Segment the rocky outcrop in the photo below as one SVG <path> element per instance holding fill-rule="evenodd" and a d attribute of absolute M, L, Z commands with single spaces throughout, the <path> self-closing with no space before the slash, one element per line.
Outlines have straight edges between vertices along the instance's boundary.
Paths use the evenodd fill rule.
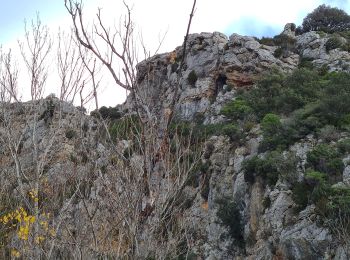
<path fill-rule="evenodd" d="M 296 34 L 295 36 L 296 25 L 293 23 L 287 23 L 284 28 L 284 29 L 281 34 L 282 35 L 284 35 L 291 38 L 295 38 Z"/>
<path fill-rule="evenodd" d="M 156 161 L 150 162 L 155 168 L 148 180 L 150 189 L 140 190 L 144 176 L 136 182 L 148 158 L 142 158 L 137 154 L 127 153 L 135 145 L 129 140 L 116 140 L 113 147 L 106 141 L 105 130 L 95 118 L 86 115 L 80 110 L 53 97 L 49 97 L 36 104 L 39 110 L 32 114 L 24 113 L 30 110 L 31 104 L 0 104 L 17 117 L 11 130 L 14 136 L 24 134 L 18 158 L 21 166 L 26 173 L 34 172 L 33 155 L 33 130 L 39 139 L 39 153 L 51 144 L 45 169 L 47 180 L 43 181 L 46 195 L 54 201 L 51 209 L 65 225 L 65 229 L 59 234 L 62 239 L 80 237 L 79 245 L 73 244 L 82 259 L 95 259 L 102 256 L 94 253 L 104 252 L 114 255 L 127 250 L 120 230 L 109 229 L 108 224 L 118 221 L 118 228 L 128 230 L 130 241 L 137 236 L 139 255 L 146 254 L 154 244 L 151 235 L 167 237 L 162 243 L 175 243 L 176 238 L 170 236 L 169 227 L 162 227 L 155 231 L 152 223 L 160 223 L 154 214 L 158 214 L 163 218 L 171 218 L 164 213 L 167 209 L 153 209 L 153 201 L 164 199 L 162 194 L 152 197 L 154 186 L 168 196 L 174 183 L 172 179 L 161 175 Z M 174 222 L 171 228 L 189 231 L 183 235 L 189 251 L 198 259 L 347 259 L 347 252 L 330 230 L 321 225 L 314 205 L 309 205 L 300 212 L 293 200 L 292 189 L 288 179 L 280 177 L 275 185 L 268 185 L 259 177 L 252 183 L 246 180 L 243 164 L 246 160 L 256 156 L 263 159 L 266 154 L 260 152 L 258 148 L 262 138 L 260 127 L 256 125 L 246 134 L 243 143 L 231 142 L 229 137 L 214 133 L 205 143 L 200 160 L 202 168 L 195 177 L 198 184 L 186 186 L 176 195 L 180 196 L 180 204 L 186 204 L 185 210 L 174 213 L 174 219 L 181 218 L 181 227 Z M 205 124 L 219 123 L 227 120 L 220 113 L 221 108 L 243 88 L 251 88 L 263 74 L 277 68 L 287 73 L 296 68 L 302 58 L 309 58 L 316 67 L 328 66 L 331 71 L 348 70 L 345 65 L 350 63 L 350 53 L 339 49 L 327 51 L 325 46 L 330 36 L 311 32 L 295 36 L 293 24 L 287 24 L 282 34 L 296 40 L 297 52 L 288 51 L 286 55 L 276 58 L 275 52 L 278 47 L 261 44 L 256 38 L 234 34 L 229 37 L 218 32 L 189 35 L 184 69 L 179 72 L 179 62 L 182 58 L 182 46 L 172 52 L 158 55 L 139 63 L 137 79 L 142 99 L 156 117 L 165 113 L 174 95 L 174 89 L 179 83 L 181 92 L 175 112 L 178 120 L 192 121 L 200 120 Z M 293 153 L 298 161 L 288 177 L 300 180 L 305 176 L 307 153 L 321 141 L 310 134 L 281 154 Z M 240 214 L 236 224 L 241 226 L 241 236 L 237 236 L 219 217 L 220 203 L 223 199 L 231 203 Z M 5 187 L 17 186 L 11 173 L 15 169 L 10 152 L 2 143 L 0 161 L 1 170 L 0 183 Z M 343 158 L 344 169 L 340 185 L 350 185 L 350 157 Z M 130 224 L 123 218 L 115 220 L 115 216 L 127 208 L 130 215 L 142 212 L 136 217 L 139 222 Z M 133 106 L 130 98 L 118 109 L 132 113 Z M 65 247 L 61 247 L 60 257 L 69 258 L 72 254 L 65 255 Z M 167 201 L 164 205 L 177 204 L 177 199 Z M 97 244 L 97 238 L 103 238 L 105 243 Z M 58 191 L 65 196 L 59 198 L 54 195 Z M 28 123 L 28 118 L 35 123 L 35 128 Z M 0 135 L 5 136 L 5 130 L 1 127 Z M 115 176 L 116 171 L 125 175 Z M 13 196 L 19 196 L 14 188 Z M 79 186 L 79 195 L 74 193 Z M 140 206 L 140 211 L 131 211 Z M 116 154 L 126 160 L 119 160 Z M 168 252 L 164 249 L 164 259 Z M 135 197 L 135 201 L 128 201 Z"/>
<path fill-rule="evenodd" d="M 311 31 L 301 35 L 297 36 L 297 47 L 299 50 L 301 57 L 306 58 L 311 60 L 314 65 L 320 68 L 325 65 L 327 69 L 331 71 L 345 71 L 350 72 L 350 53 L 339 48 L 334 49 L 327 51 L 326 46 L 327 41 L 333 36 L 331 35 L 320 35 L 319 33 Z"/>
<path fill-rule="evenodd" d="M 241 164 L 247 159 L 258 154 L 258 146 L 261 138 L 258 128 L 247 140 L 245 146 L 237 147 L 223 137 L 213 137 L 208 141 L 213 147 L 211 154 L 205 160 L 210 166 L 206 174 L 210 174 L 208 201 L 198 194 L 192 207 L 187 213 L 188 221 L 199 218 L 203 225 L 196 226 L 204 238 L 197 241 L 193 251 L 205 259 L 334 259 L 346 259 L 344 249 L 340 246 L 334 244 L 335 239 L 329 230 L 318 224 L 318 219 L 314 206 L 309 206 L 299 213 L 293 200 L 291 187 L 286 180 L 279 180 L 274 187 L 267 186 L 258 181 L 252 185 L 246 182 Z M 190 34 L 184 71 L 178 71 L 178 60 L 183 51 L 179 46 L 174 52 L 158 56 L 140 65 L 141 71 L 146 71 L 146 67 L 151 63 L 152 70 L 161 73 L 157 66 L 157 62 L 163 66 L 163 75 L 157 77 L 156 92 L 162 103 L 155 102 L 160 112 L 166 108 L 172 97 L 173 92 L 172 85 L 181 84 L 181 95 L 176 112 L 179 120 L 193 120 L 199 113 L 207 124 L 221 122 L 225 120 L 220 114 L 221 107 L 228 101 L 235 98 L 235 94 L 239 89 L 251 87 L 265 73 L 274 68 L 289 72 L 296 68 L 302 59 L 308 59 L 317 67 L 327 66 L 330 71 L 349 71 L 346 65 L 350 60 L 350 53 L 339 49 L 326 51 L 326 43 L 331 36 L 311 32 L 295 36 L 295 24 L 287 24 L 281 34 L 296 40 L 295 51 L 289 51 L 278 59 L 274 53 L 278 46 L 269 46 L 261 44 L 256 38 L 234 34 L 228 38 L 220 33 Z M 235 202 L 239 206 L 243 221 L 245 247 L 241 249 L 228 234 L 229 230 L 221 224 L 217 216 L 219 207 L 217 201 L 223 197 Z M 306 155 L 318 142 L 313 136 L 307 136 L 304 140 L 290 147 L 290 152 L 294 153 L 298 160 L 293 176 L 301 181 L 305 173 Z M 343 175 L 344 184 L 349 182 L 349 166 L 346 166 Z M 144 76 L 141 82 L 144 87 L 148 87 Z M 195 79 L 191 81 L 193 74 Z"/>
<path fill-rule="evenodd" d="M 164 114 L 173 97 L 174 88 L 177 84 L 181 84 L 181 92 L 180 101 L 176 110 L 180 120 L 191 120 L 197 113 L 206 116 L 208 123 L 220 121 L 217 112 L 225 101 L 232 99 L 232 89 L 238 89 L 252 86 L 263 73 L 269 71 L 274 67 L 286 72 L 294 70 L 302 58 L 311 59 L 314 66 L 321 67 L 327 65 L 331 71 L 350 70 L 350 53 L 339 49 L 327 51 L 325 45 L 331 35 L 322 36 L 315 32 L 309 32 L 295 37 L 295 24 L 286 24 L 284 31 L 280 34 L 296 40 L 296 52 L 287 51 L 283 56 L 276 58 L 274 53 L 278 46 L 269 46 L 260 44 L 256 38 L 247 36 L 241 36 L 233 33 L 228 39 L 226 35 L 216 32 L 212 33 L 190 34 L 188 40 L 188 47 L 183 71 L 178 71 L 179 63 L 182 53 L 182 47 L 178 47 L 172 52 L 155 56 L 143 62 L 138 65 L 138 78 L 141 89 L 145 90 L 144 99 L 153 104 L 152 109 L 157 114 Z M 193 81 L 188 79 L 193 76 Z"/>
<path fill-rule="evenodd" d="M 139 64 L 138 67 L 140 88 L 145 90 L 144 96 L 150 103 L 155 104 L 151 107 L 158 113 L 163 113 L 173 96 L 173 89 L 176 84 L 181 84 L 181 94 L 177 111 L 180 119 L 191 120 L 196 113 L 205 114 L 208 118 L 219 109 L 221 103 L 232 98 L 231 90 L 234 88 L 239 88 L 252 86 L 261 75 L 275 67 L 287 71 L 293 70 L 297 65 L 299 61 L 299 56 L 295 54 L 280 59 L 273 56 L 274 52 L 277 47 L 268 46 L 260 44 L 256 38 L 234 34 L 227 38 L 227 36 L 217 32 L 212 33 L 190 34 L 188 40 L 188 48 L 185 60 L 185 66 L 184 71 L 178 71 L 178 62 L 182 57 L 182 47 L 179 47 L 171 53 L 161 54 Z M 181 72 L 180 81 L 177 83 L 179 74 Z M 193 82 L 188 78 L 194 76 Z"/>

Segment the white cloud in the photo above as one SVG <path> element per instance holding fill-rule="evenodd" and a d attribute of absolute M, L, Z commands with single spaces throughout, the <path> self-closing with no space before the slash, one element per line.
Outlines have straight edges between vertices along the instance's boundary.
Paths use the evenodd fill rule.
<path fill-rule="evenodd" d="M 268 29 L 274 32 L 282 29 L 287 22 L 293 22 L 300 24 L 304 16 L 310 12 L 320 4 L 326 2 L 336 4 L 343 7 L 347 5 L 350 9 L 349 0 L 330 0 L 326 1 L 318 0 L 296 0 L 292 1 L 270 0 L 214 0 L 197 0 L 197 5 L 195 14 L 192 25 L 191 32 L 200 32 L 205 31 L 209 32 L 216 31 L 231 33 L 238 31 L 242 33 L 253 34 L 251 33 L 260 34 L 268 33 Z M 156 48 L 162 35 L 167 32 L 165 40 L 159 52 L 164 52 L 171 51 L 177 46 L 181 45 L 185 33 L 192 4 L 192 0 L 128 0 L 127 2 L 133 7 L 132 12 L 137 28 L 142 34 L 146 45 L 152 53 Z M 121 1 L 101 0 L 85 0 L 85 20 L 91 24 L 95 16 L 98 7 L 102 7 L 103 18 L 106 23 L 112 26 L 119 23 L 119 19 L 125 14 L 125 9 Z M 105 77 L 105 87 L 100 97 L 105 105 L 114 105 L 121 102 L 125 97 L 125 92 L 120 89 L 117 90 L 112 80 Z M 49 25 L 51 32 L 55 35 L 59 27 L 67 30 L 71 25 L 71 20 L 67 13 L 59 17 L 55 17 L 50 20 L 43 21 Z M 6 46 L 15 46 L 15 42 L 11 41 L 6 44 Z M 249 26 L 245 28 L 243 20 L 249 22 Z M 49 85 L 55 85 L 54 81 Z"/>

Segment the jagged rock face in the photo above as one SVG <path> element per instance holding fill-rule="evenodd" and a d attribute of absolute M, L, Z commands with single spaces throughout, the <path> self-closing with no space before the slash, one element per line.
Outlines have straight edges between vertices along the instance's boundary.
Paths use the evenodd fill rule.
<path fill-rule="evenodd" d="M 279 58 L 274 57 L 274 52 L 279 47 L 260 44 L 256 38 L 234 34 L 228 37 L 220 32 L 195 34 L 189 35 L 183 71 L 179 71 L 179 64 L 183 50 L 181 46 L 176 48 L 173 52 L 157 55 L 143 62 L 138 65 L 138 81 L 145 104 L 152 104 L 151 108 L 155 114 L 163 115 L 167 109 L 173 97 L 175 86 L 180 85 L 181 89 L 180 102 L 175 110 L 180 120 L 192 120 L 196 114 L 204 115 L 207 123 L 219 122 L 222 120 L 218 114 L 223 103 L 232 98 L 236 89 L 252 86 L 265 72 L 269 72 L 273 67 L 288 73 L 296 68 L 302 58 L 311 59 L 313 64 L 320 68 L 327 64 L 329 71 L 350 71 L 350 52 L 334 49 L 327 52 L 325 44 L 332 35 L 326 35 L 322 37 L 317 32 L 309 32 L 295 37 L 294 24 L 288 23 L 281 34 L 296 40 L 296 53 L 290 52 Z"/>
<path fill-rule="evenodd" d="M 260 44 L 255 38 L 233 34 L 228 38 L 223 34 L 216 32 L 189 35 L 184 70 L 180 72 L 178 68 L 182 53 L 182 47 L 178 47 L 174 52 L 158 55 L 138 65 L 138 72 L 139 88 L 143 91 L 142 94 L 147 103 L 152 104 L 152 108 L 158 113 L 162 114 L 169 104 L 173 96 L 174 85 L 181 84 L 181 92 L 180 101 L 177 110 L 179 118 L 189 120 L 193 118 L 196 113 L 199 113 L 207 115 L 212 114 L 216 115 L 221 103 L 226 100 L 232 99 L 231 89 L 251 86 L 265 71 L 269 71 L 272 67 L 277 67 L 285 71 L 290 71 L 296 67 L 299 60 L 299 55 L 295 54 L 279 59 L 274 57 L 273 53 L 277 47 L 273 47 Z M 191 80 L 191 75 L 195 75 L 195 79 Z"/>
<path fill-rule="evenodd" d="M 317 224 L 317 215 L 314 207 L 310 206 L 296 214 L 291 188 L 286 182 L 279 180 L 275 187 L 266 187 L 258 181 L 254 185 L 250 185 L 245 181 L 242 166 L 243 161 L 257 154 L 261 136 L 250 135 L 245 146 L 239 147 L 233 145 L 223 137 L 213 137 L 209 142 L 214 148 L 207 161 L 211 167 L 206 174 L 210 177 L 207 201 L 198 194 L 193 204 L 186 214 L 189 222 L 195 220 L 202 222 L 197 227 L 199 233 L 205 238 L 197 240 L 193 251 L 205 259 L 347 259 L 343 246 L 334 245 L 334 239 L 329 230 Z M 350 61 L 350 53 L 337 49 L 327 52 L 325 44 L 331 36 L 327 35 L 322 37 L 315 32 L 309 32 L 295 37 L 294 24 L 287 24 L 282 34 L 296 40 L 296 53 L 289 52 L 287 56 L 276 58 L 273 54 L 278 47 L 260 44 L 255 38 L 233 34 L 228 38 L 219 32 L 211 33 L 191 34 L 189 38 L 184 70 L 180 72 L 177 64 L 181 58 L 182 48 L 178 47 L 174 52 L 156 56 L 140 64 L 138 68 L 140 72 L 140 87 L 153 95 L 152 102 L 160 113 L 168 107 L 176 84 L 180 84 L 181 88 L 180 100 L 176 110 L 179 120 L 193 120 L 198 113 L 205 116 L 204 124 L 217 123 L 225 120 L 220 114 L 221 107 L 229 100 L 234 99 L 237 89 L 251 87 L 264 73 L 276 67 L 285 72 L 289 72 L 296 68 L 302 58 L 309 58 L 316 67 L 328 66 L 331 71 L 347 70 L 346 64 Z M 227 229 L 221 225 L 216 214 L 218 209 L 217 200 L 223 197 L 230 198 L 240 205 L 243 218 L 245 249 L 237 247 L 227 236 Z M 305 172 L 306 154 L 318 143 L 312 136 L 290 147 L 298 159 L 298 164 L 295 170 L 295 174 L 299 180 L 303 178 Z M 343 182 L 348 184 L 350 173 L 348 165 L 343 172 Z M 270 207 L 264 207 L 263 202 L 267 197 L 270 202 Z M 190 79 L 195 72 L 195 81 Z"/>
<path fill-rule="evenodd" d="M 265 185 L 259 178 L 254 184 L 246 182 L 243 167 L 244 161 L 254 156 L 265 157 L 257 150 L 262 139 L 259 125 L 247 134 L 244 145 L 232 143 L 226 136 L 212 136 L 206 143 L 201 161 L 209 167 L 201 172 L 198 187 L 186 186 L 180 194 L 191 199 L 192 204 L 176 216 L 182 219 L 183 226 L 197 235 L 188 239 L 192 252 L 202 259 L 347 259 L 347 253 L 330 231 L 318 224 L 318 217 L 312 205 L 297 213 L 290 185 L 280 178 L 274 186 Z M 128 192 L 140 194 L 136 197 L 141 201 L 142 213 L 146 214 L 143 228 L 136 227 L 140 241 L 140 255 L 148 250 L 156 239 L 150 237 L 153 222 L 152 209 L 146 213 L 151 201 L 139 188 L 134 178 L 142 167 L 143 160 L 136 155 L 131 155 L 130 164 L 134 170 L 125 170 L 125 177 L 131 186 L 123 187 L 124 183 L 114 174 L 112 179 L 105 178 L 108 173 L 116 173 L 115 168 L 123 168 L 115 153 L 123 154 L 133 143 L 121 139 L 112 150 L 105 139 L 96 119 L 85 115 L 71 105 L 52 99 L 57 110 L 46 120 L 47 100 L 40 101 L 36 130 L 42 152 L 50 141 L 51 130 L 58 129 L 55 134 L 56 141 L 50 149 L 48 166 L 45 170 L 48 177 L 45 188 L 55 203 L 50 208 L 57 213 L 67 202 L 71 191 L 62 193 L 67 196 L 57 200 L 54 193 L 81 184 L 83 199 L 73 201 L 66 210 L 63 220 L 66 228 L 59 236 L 63 245 L 73 235 L 82 238 L 80 242 L 80 257 L 86 259 L 97 259 L 96 251 L 114 254 L 124 249 L 125 245 L 118 240 L 119 230 L 109 230 L 106 223 L 121 222 L 114 217 L 127 208 L 129 201 Z M 316 66 L 329 65 L 331 70 L 344 70 L 336 61 L 340 59 L 350 60 L 350 53 L 337 49 L 326 52 L 325 46 L 328 36 L 323 38 L 313 31 L 296 37 L 299 54 L 290 52 L 288 57 L 276 58 L 273 54 L 277 47 L 262 45 L 255 38 L 233 34 L 228 38 L 222 33 L 190 34 L 183 72 L 178 70 L 183 48 L 178 48 L 173 52 L 155 56 L 139 64 L 137 78 L 141 96 L 154 115 L 162 115 L 169 106 L 177 83 L 182 87 L 176 114 L 180 120 L 193 120 L 198 113 L 203 115 L 205 124 L 216 123 L 226 120 L 220 113 L 221 107 L 228 101 L 233 99 L 240 88 L 250 87 L 265 73 L 276 67 L 288 72 L 296 68 L 301 57 L 312 58 Z M 14 135 L 16 131 L 25 133 L 19 159 L 26 172 L 33 171 L 33 156 L 31 134 L 34 128 L 26 125 L 27 115 L 23 111 L 30 107 L 30 103 L 12 105 L 7 108 L 16 116 L 13 127 Z M 229 228 L 222 224 L 217 214 L 219 208 L 217 200 L 228 198 L 238 205 L 243 233 L 244 246 L 238 246 L 237 241 L 228 235 Z M 290 147 L 289 151 L 294 152 L 298 162 L 293 174 L 300 179 L 304 177 L 307 154 L 320 141 L 311 135 Z M 1 143 L 0 165 L 3 173 L 0 177 L 0 183 L 5 187 L 16 186 L 12 173 L 14 169 L 10 153 Z M 160 186 L 165 195 L 172 183 L 160 175 L 158 171 L 151 176 L 149 184 Z M 343 159 L 344 166 L 342 185 L 350 185 L 350 156 Z M 109 242 L 94 246 L 90 225 L 95 225 L 97 234 Z M 74 250 L 69 245 L 58 250 L 61 257 L 71 258 Z M 126 103 L 120 106 L 121 110 L 134 109 L 129 98 Z M 67 137 L 68 130 L 74 130 L 81 138 Z M 285 28 L 284 34 L 293 37 L 290 25 Z M 264 205 L 267 199 L 270 205 Z M 87 155 L 89 160 L 83 160 Z"/>
<path fill-rule="evenodd" d="M 295 33 L 296 25 L 293 23 L 287 23 L 284 28 L 283 33 L 282 31 L 281 35 L 285 35 L 292 38 L 295 38 Z"/>
<path fill-rule="evenodd" d="M 253 144 L 240 147 L 233 145 L 223 137 L 212 137 L 208 142 L 212 143 L 215 148 L 208 159 L 210 167 L 208 171 L 211 175 L 210 182 L 210 190 L 208 200 L 208 208 L 200 213 L 195 208 L 204 203 L 202 198 L 198 198 L 190 210 L 190 216 L 200 216 L 203 225 L 199 226 L 199 232 L 208 236 L 199 243 L 196 251 L 200 255 L 204 255 L 206 259 L 347 259 L 344 249 L 336 240 L 329 230 L 318 224 L 318 218 L 313 205 L 296 214 L 296 205 L 292 198 L 292 192 L 288 183 L 281 180 L 273 187 L 265 187 L 259 179 L 253 185 L 247 183 L 244 179 L 244 172 L 241 167 L 241 161 L 257 154 Z M 243 217 L 245 249 L 239 248 L 233 244 L 226 227 L 220 224 L 217 214 L 218 207 L 217 200 L 224 197 L 231 199 L 241 206 L 241 213 Z M 297 154 L 299 165 L 303 163 L 306 154 L 318 141 L 306 139 L 290 148 Z M 348 168 L 345 168 L 343 182 L 347 181 Z M 264 206 L 263 201 L 268 197 L 270 201 L 270 206 Z M 252 137 L 250 140 L 256 144 L 260 141 Z"/>
<path fill-rule="evenodd" d="M 327 52 L 326 47 L 326 43 L 331 37 L 331 35 L 327 35 L 322 37 L 316 32 L 311 31 L 307 33 L 297 36 L 297 47 L 302 57 L 311 59 L 313 64 L 318 67 L 327 66 L 329 71 L 350 71 L 350 53 L 346 51 L 342 51 L 341 49 L 334 49 Z"/>

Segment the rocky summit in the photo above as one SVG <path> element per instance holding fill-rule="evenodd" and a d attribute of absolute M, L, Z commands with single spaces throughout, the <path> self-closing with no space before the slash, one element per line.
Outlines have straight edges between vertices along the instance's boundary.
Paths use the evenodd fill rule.
<path fill-rule="evenodd" d="M 88 116 L 81 110 L 52 96 L 31 103 L 1 103 L 0 150 L 0 258 L 21 257 L 32 259 L 39 255 L 52 259 L 320 259 L 349 259 L 350 211 L 350 113 L 348 104 L 350 100 L 350 58 L 348 34 L 340 34 L 312 31 L 296 34 L 295 24 L 287 24 L 283 32 L 273 38 L 258 38 L 233 34 L 229 37 L 219 32 L 194 34 L 189 35 L 186 56 L 182 57 L 183 46 L 171 52 L 154 56 L 137 65 L 138 93 L 156 119 L 167 115 L 176 86 L 180 86 L 180 96 L 175 108 L 175 117 L 171 123 L 167 150 L 157 154 L 152 147 L 151 129 L 142 129 L 142 123 L 135 116 L 135 108 L 130 95 L 125 103 L 114 108 L 104 107 Z M 183 57 L 185 65 L 180 72 L 180 63 Z"/>

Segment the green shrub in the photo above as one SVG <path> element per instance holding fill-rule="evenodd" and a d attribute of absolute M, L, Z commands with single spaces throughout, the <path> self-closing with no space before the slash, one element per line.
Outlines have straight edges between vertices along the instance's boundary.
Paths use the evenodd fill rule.
<path fill-rule="evenodd" d="M 133 140 L 137 135 L 138 137 L 141 131 L 141 122 L 137 116 L 136 115 L 132 115 L 130 116 L 126 116 L 119 119 L 114 122 L 109 128 L 109 133 L 113 141 L 114 140 L 118 139 L 129 140 Z"/>
<path fill-rule="evenodd" d="M 265 116 L 261 123 L 261 127 L 263 135 L 263 140 L 260 145 L 259 147 L 260 151 L 272 150 L 277 148 L 281 148 L 281 149 L 285 148 L 288 144 L 287 140 L 289 140 L 285 138 L 286 129 L 283 126 L 278 115 L 270 113 L 266 115 Z"/>
<path fill-rule="evenodd" d="M 292 196 L 293 200 L 296 204 L 297 205 L 296 210 L 299 211 L 300 211 L 306 208 L 309 203 L 309 198 L 313 189 L 313 187 L 304 182 L 297 182 L 292 189 Z"/>
<path fill-rule="evenodd" d="M 342 42 L 340 38 L 336 36 L 332 36 L 334 37 L 329 38 L 326 43 L 325 45 L 327 53 L 328 52 L 331 50 L 342 47 Z"/>
<path fill-rule="evenodd" d="M 305 178 L 307 182 L 308 183 L 312 186 L 316 186 L 318 183 L 325 182 L 327 178 L 327 175 L 324 173 L 316 171 L 309 171 L 307 172 L 306 173 Z"/>
<path fill-rule="evenodd" d="M 244 229 L 244 225 L 240 212 L 238 205 L 234 202 L 227 199 L 222 199 L 217 201 L 219 208 L 217 212 L 217 216 L 220 221 L 220 224 L 227 227 L 229 231 L 228 234 L 235 242 L 235 244 L 241 247 L 244 247 L 244 239 L 243 235 Z"/>
<path fill-rule="evenodd" d="M 315 147 L 312 151 L 308 152 L 307 157 L 307 166 L 317 171 L 326 173 L 335 180 L 339 179 L 342 174 L 344 167 L 343 163 L 340 157 L 341 156 L 339 152 L 331 146 L 324 144 L 320 144 Z"/>
<path fill-rule="evenodd" d="M 337 143 L 337 147 L 339 152 L 343 155 L 348 154 L 350 153 L 350 138 L 348 138 L 343 140 L 342 140 Z"/>
<path fill-rule="evenodd" d="M 327 125 L 323 127 L 318 131 L 318 134 L 319 138 L 326 142 L 328 142 L 335 141 L 339 139 L 339 133 L 335 126 L 331 125 Z"/>
<path fill-rule="evenodd" d="M 274 37 L 274 39 L 275 45 L 280 46 L 281 50 L 282 48 L 282 53 L 283 55 L 289 52 L 295 52 L 295 49 L 296 39 L 284 34 L 281 34 Z"/>
<path fill-rule="evenodd" d="M 261 123 L 261 127 L 263 131 L 263 132 L 267 132 L 271 133 L 275 132 L 275 130 L 282 127 L 281 120 L 280 122 L 280 118 L 278 115 L 271 113 L 265 115 Z"/>
<path fill-rule="evenodd" d="M 221 114 L 222 114 L 229 118 L 234 119 L 242 119 L 246 117 L 253 112 L 253 110 L 247 103 L 247 102 L 241 99 L 236 99 L 226 104 L 221 110 Z"/>
<path fill-rule="evenodd" d="M 193 86 L 194 86 L 198 78 L 196 73 L 195 70 L 192 70 L 189 74 L 187 78 L 188 83 Z"/>
<path fill-rule="evenodd" d="M 344 116 L 350 113 L 350 108 L 349 104 L 350 96 L 350 73 L 331 73 L 327 74 L 324 78 L 323 89 L 323 94 L 320 98 L 320 105 L 318 109 L 318 116 L 324 119 L 327 123 L 331 125 L 340 126 L 344 120 Z"/>
<path fill-rule="evenodd" d="M 228 136 L 230 139 L 232 143 L 234 141 L 239 143 L 242 138 L 242 133 L 238 126 L 234 124 L 228 124 L 224 126 L 223 125 L 222 132 L 223 134 Z"/>
<path fill-rule="evenodd" d="M 280 58 L 283 54 L 283 49 L 281 47 L 277 47 L 279 48 L 276 48 L 273 54 L 275 58 Z"/>
<path fill-rule="evenodd" d="M 337 130 L 342 129 L 346 131 L 350 129 L 350 106 L 348 105 L 350 98 L 350 74 L 339 72 L 328 72 L 328 68 L 323 72 L 302 67 L 289 74 L 284 74 L 278 71 L 274 71 L 270 74 L 264 77 L 250 90 L 237 93 L 237 98 L 223 107 L 221 113 L 225 115 L 232 120 L 240 120 L 241 127 L 247 121 L 252 126 L 257 120 L 261 121 L 263 136 L 264 138 L 260 146 L 260 151 L 279 149 L 283 149 L 300 139 L 311 133 L 318 133 L 325 141 L 336 140 L 339 136 L 329 129 Z M 274 119 L 283 115 L 284 120 L 279 122 L 275 120 L 275 124 L 270 127 L 264 126 L 262 119 L 268 114 L 275 114 Z"/>
<path fill-rule="evenodd" d="M 350 52 L 350 40 L 348 40 L 348 42 L 344 44 L 343 43 L 341 47 L 340 47 L 342 51 L 345 51 Z M 348 67 L 343 67 L 344 70 L 348 70 L 350 68 Z"/>
<path fill-rule="evenodd" d="M 305 17 L 303 21 L 301 30 L 302 32 L 317 31 L 322 31 L 330 33 L 348 30 L 350 23 L 350 16 L 344 11 L 340 9 L 328 6 L 323 4 L 318 7 L 312 12 Z"/>
<path fill-rule="evenodd" d="M 349 130 L 350 126 L 350 113 L 348 114 L 343 115 L 343 117 L 341 118 L 339 123 L 340 127 L 344 128 L 348 130 Z"/>
<path fill-rule="evenodd" d="M 75 130 L 71 129 L 70 129 L 66 131 L 65 134 L 66 138 L 69 139 L 74 139 L 72 138 L 76 137 L 77 134 Z"/>
<path fill-rule="evenodd" d="M 107 119 L 112 120 L 116 120 L 120 118 L 122 116 L 118 109 L 116 107 L 114 108 L 111 107 L 107 108 L 106 106 L 102 106 L 98 111 L 95 110 L 90 113 L 90 115 L 96 118 L 100 118 L 100 117 L 105 120 Z"/>
<path fill-rule="evenodd" d="M 256 88 L 254 88 L 248 92 L 241 95 L 241 99 L 245 100 L 245 104 L 252 108 L 255 113 L 260 119 L 268 113 L 274 113 L 289 114 L 295 110 L 304 106 L 304 105 L 317 99 L 319 95 L 318 90 L 320 87 L 318 81 L 320 77 L 317 72 L 303 68 L 295 70 L 291 75 L 284 74 L 278 71 L 274 71 L 259 81 Z"/>
<path fill-rule="evenodd" d="M 327 210 L 328 208 L 327 216 L 328 220 L 335 220 L 335 222 L 345 220 L 345 219 L 349 220 L 350 218 L 350 188 L 348 187 L 332 187 Z M 343 222 L 341 223 L 346 224 L 341 228 L 346 228 L 347 231 L 350 232 L 350 225 L 349 221 L 348 223 Z"/>
<path fill-rule="evenodd" d="M 259 177 L 265 182 L 273 187 L 275 185 L 278 179 L 280 172 L 280 165 L 284 163 L 284 160 L 280 152 L 272 152 L 267 154 L 266 158 L 263 159 L 256 156 L 243 162 L 244 177 L 245 181 L 251 184 L 255 182 L 256 178 Z"/>
<path fill-rule="evenodd" d="M 275 42 L 273 38 L 269 37 L 263 37 L 257 41 L 260 42 L 258 43 L 265 45 L 271 46 L 275 46 Z"/>
<path fill-rule="evenodd" d="M 312 62 L 314 60 L 311 58 L 301 57 L 298 65 L 299 70 L 301 68 L 305 68 L 309 70 L 313 70 L 314 68 L 314 66 Z"/>

